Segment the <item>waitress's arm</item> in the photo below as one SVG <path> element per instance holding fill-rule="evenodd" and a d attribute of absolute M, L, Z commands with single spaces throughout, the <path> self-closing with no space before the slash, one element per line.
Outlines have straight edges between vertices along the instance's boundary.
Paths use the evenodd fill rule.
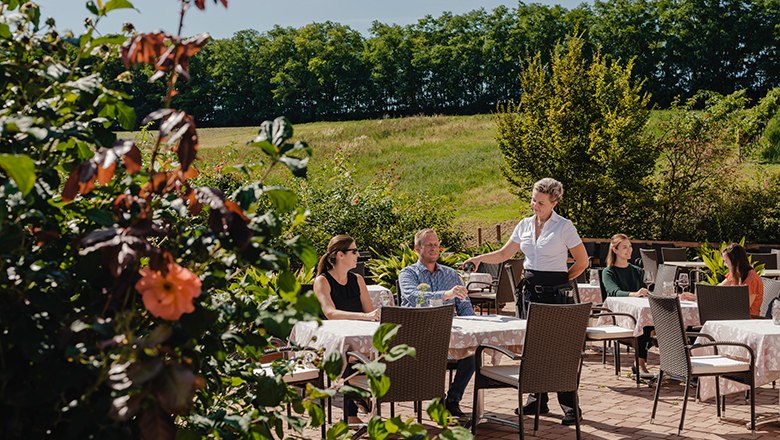
<path fill-rule="evenodd" d="M 501 249 L 485 254 L 469 258 L 463 263 L 473 263 L 477 268 L 481 262 L 482 263 L 496 264 L 505 262 L 517 253 L 520 249 L 520 244 L 515 242 L 510 238 Z"/>
<path fill-rule="evenodd" d="M 569 250 L 575 260 L 573 265 L 569 268 L 568 273 L 568 279 L 572 280 L 578 277 L 588 266 L 589 261 L 586 249 L 582 243 L 570 249 Z"/>

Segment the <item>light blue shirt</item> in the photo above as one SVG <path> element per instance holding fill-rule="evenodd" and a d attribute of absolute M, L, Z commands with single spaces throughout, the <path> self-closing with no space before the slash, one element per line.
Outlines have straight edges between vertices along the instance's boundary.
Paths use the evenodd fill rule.
<path fill-rule="evenodd" d="M 436 264 L 433 274 L 419 261 L 401 270 L 399 277 L 399 283 L 401 290 L 401 306 L 408 307 L 416 306 L 418 297 L 423 296 L 423 306 L 430 306 L 430 299 L 443 299 L 445 292 L 458 285 L 463 285 L 461 278 L 455 270 L 449 267 Z M 470 316 L 475 314 L 469 299 L 454 298 L 443 302 L 446 304 L 455 304 L 457 316 Z M 423 293 L 417 287 L 423 283 L 428 284 L 431 288 Z"/>

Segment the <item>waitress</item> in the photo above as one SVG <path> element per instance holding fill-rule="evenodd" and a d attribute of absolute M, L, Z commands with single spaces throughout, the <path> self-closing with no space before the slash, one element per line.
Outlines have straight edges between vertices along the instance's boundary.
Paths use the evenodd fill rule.
<path fill-rule="evenodd" d="M 588 266 L 588 255 L 580 237 L 571 221 L 558 215 L 554 210 L 563 195 L 563 185 L 553 178 L 544 178 L 534 184 L 531 197 L 531 208 L 534 215 L 521 220 L 514 230 L 510 238 L 500 250 L 470 258 L 465 263 L 472 263 L 477 266 L 481 263 L 503 263 L 521 250 L 525 256 L 524 269 L 523 294 L 525 301 L 550 304 L 564 304 L 574 302 L 569 293 L 571 289 L 570 282 L 583 272 Z M 564 413 L 562 424 L 571 425 L 576 423 L 574 392 L 558 392 L 558 400 Z M 536 406 L 541 405 L 540 414 L 549 413 L 547 393 L 542 393 L 538 402 L 531 394 L 523 408 L 524 414 L 531 415 L 536 413 Z M 571 267 L 567 269 L 567 261 L 569 251 L 575 261 Z M 518 311 L 523 305 L 522 299 L 518 298 Z"/>

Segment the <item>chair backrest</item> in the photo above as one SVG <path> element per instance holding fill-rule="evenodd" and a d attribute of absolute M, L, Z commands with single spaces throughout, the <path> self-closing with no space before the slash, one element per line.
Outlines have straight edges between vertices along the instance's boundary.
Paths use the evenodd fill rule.
<path fill-rule="evenodd" d="M 702 325 L 709 320 L 721 320 L 750 319 L 751 315 L 750 312 L 749 291 L 748 286 L 729 286 L 711 285 L 700 283 L 697 286 L 697 298 L 699 318 Z"/>
<path fill-rule="evenodd" d="M 778 268 L 778 255 L 773 253 L 747 253 L 753 263 L 758 262 L 763 263 L 766 269 L 774 270 Z"/>
<path fill-rule="evenodd" d="M 603 280 L 604 280 L 603 273 L 603 272 L 605 268 L 599 268 L 598 271 L 599 284 L 601 293 L 601 297 L 602 303 L 607 299 L 608 294 L 605 286 Z"/>
<path fill-rule="evenodd" d="M 658 266 L 658 257 L 655 249 L 643 249 L 645 248 L 639 250 L 641 258 L 644 271 L 651 273 L 654 280 L 657 274 Z"/>
<path fill-rule="evenodd" d="M 520 388 L 522 393 L 531 393 L 561 391 L 576 391 L 578 387 L 580 369 L 587 325 L 591 307 L 590 303 L 580 304 L 556 305 L 536 303 L 531 303 L 529 307 L 526 333 L 520 370 Z"/>
<path fill-rule="evenodd" d="M 691 370 L 687 339 L 678 296 L 666 297 L 651 295 L 648 298 L 655 329 L 660 355 L 660 369 L 669 374 L 687 378 Z"/>
<path fill-rule="evenodd" d="M 515 290 L 516 286 L 515 281 L 514 269 L 508 260 L 501 266 L 496 292 L 496 301 L 499 303 L 507 303 L 515 301 Z"/>
<path fill-rule="evenodd" d="M 482 273 L 487 273 L 491 275 L 493 280 L 498 280 L 502 264 L 498 263 L 492 264 L 494 263 L 481 263 L 475 272 Z"/>
<path fill-rule="evenodd" d="M 390 378 L 391 384 L 389 391 L 378 402 L 399 402 L 429 400 L 438 397 L 444 398 L 445 392 L 445 377 L 447 366 L 448 351 L 455 305 L 450 304 L 445 306 L 416 308 L 400 307 L 383 307 L 380 322 L 401 324 L 397 334 L 391 345 L 406 344 L 416 349 L 416 357 L 408 356 L 386 364 L 386 375 Z"/>
<path fill-rule="evenodd" d="M 687 261 L 687 248 L 666 247 L 662 247 L 661 250 L 662 262 L 671 261 Z"/>
<path fill-rule="evenodd" d="M 776 280 L 762 277 L 763 289 L 763 299 L 760 311 L 760 316 L 766 316 L 767 311 L 769 304 L 772 300 L 780 295 L 780 280 Z"/>
<path fill-rule="evenodd" d="M 664 283 L 674 283 L 676 275 L 677 269 L 676 267 L 662 264 L 658 266 L 658 268 L 654 281 L 654 285 L 652 293 L 658 295 L 662 294 L 663 288 Z"/>
<path fill-rule="evenodd" d="M 396 291 L 394 297 L 395 295 L 395 303 L 396 307 L 401 305 L 402 295 L 401 293 L 400 278 L 396 279 Z"/>

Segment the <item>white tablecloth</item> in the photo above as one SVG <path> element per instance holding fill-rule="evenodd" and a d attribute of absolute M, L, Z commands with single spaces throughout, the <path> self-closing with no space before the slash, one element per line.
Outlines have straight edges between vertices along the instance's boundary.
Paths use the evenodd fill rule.
<path fill-rule="evenodd" d="M 638 336 L 642 334 L 644 326 L 654 326 L 648 299 L 643 297 L 608 297 L 604 304 L 604 306 L 614 312 L 627 313 L 633 316 L 637 322 L 634 328 L 634 335 Z M 685 326 L 699 326 L 698 308 L 696 303 L 691 301 L 681 301 L 683 319 Z M 618 316 L 615 322 L 622 327 L 629 328 L 633 325 L 628 318 Z M 611 323 L 611 317 L 604 317 L 599 320 L 599 325 Z"/>
<path fill-rule="evenodd" d="M 526 328 L 526 321 L 507 316 L 492 315 L 488 316 L 454 317 L 448 355 L 453 359 L 461 359 L 473 355 L 479 345 L 489 344 L 507 348 L 515 352 L 521 352 Z M 379 325 L 378 322 L 347 320 L 325 320 L 320 327 L 315 321 L 298 322 L 294 327 L 290 336 L 291 341 L 303 346 L 308 346 L 316 349 L 323 348 L 326 352 L 339 352 L 356 351 L 366 354 L 372 354 L 372 337 Z"/>
<path fill-rule="evenodd" d="M 577 286 L 581 303 L 590 302 L 594 304 L 598 304 L 602 302 L 601 289 L 599 285 L 593 285 L 585 283 L 578 283 Z"/>
<path fill-rule="evenodd" d="M 754 351 L 755 359 L 755 386 L 759 387 L 780 378 L 780 326 L 773 324 L 772 320 L 739 320 L 707 321 L 702 328 L 702 332 L 711 336 L 717 341 L 739 342 L 748 345 Z M 713 377 L 700 377 L 700 396 L 703 401 L 715 396 L 715 382 Z M 722 395 L 735 393 L 749 389 L 748 386 L 725 379 L 720 379 L 720 388 Z M 720 346 L 718 350 L 719 354 L 747 360 L 747 353 L 745 349 L 738 347 Z M 693 355 L 700 355 L 705 354 L 704 350 L 711 354 L 711 349 L 701 349 Z M 704 338 L 698 338 L 697 343 L 710 342 Z"/>

